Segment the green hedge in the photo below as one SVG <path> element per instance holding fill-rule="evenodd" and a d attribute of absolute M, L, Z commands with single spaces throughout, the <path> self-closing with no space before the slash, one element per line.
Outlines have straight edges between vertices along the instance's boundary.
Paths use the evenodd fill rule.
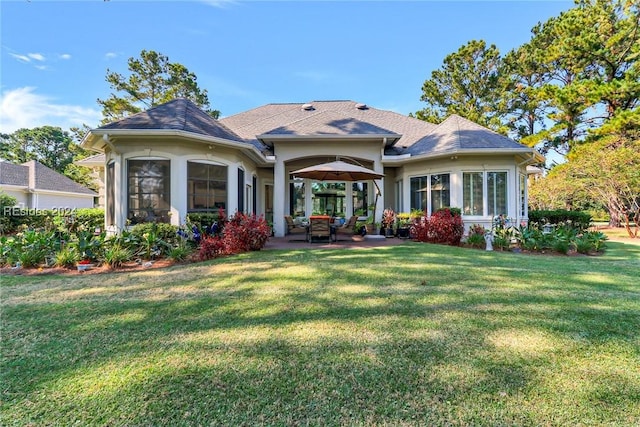
<path fill-rule="evenodd" d="M 542 224 L 556 224 L 565 223 L 569 221 L 575 226 L 583 230 L 588 229 L 592 221 L 591 215 L 587 212 L 563 210 L 534 210 L 529 212 L 529 221 L 532 222 Z"/>
<path fill-rule="evenodd" d="M 73 224 L 73 229 L 81 229 L 92 230 L 96 228 L 102 228 L 104 224 L 104 210 L 99 208 L 89 208 L 75 209 L 67 211 L 61 210 L 51 210 L 29 209 L 12 208 L 7 212 L 2 211 L 2 233 L 12 233 L 18 230 L 20 226 L 30 229 L 57 229 L 62 224 Z"/>

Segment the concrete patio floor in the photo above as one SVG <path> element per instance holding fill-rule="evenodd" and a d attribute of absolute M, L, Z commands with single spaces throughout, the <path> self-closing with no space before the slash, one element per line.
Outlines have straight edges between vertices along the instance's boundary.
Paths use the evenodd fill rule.
<path fill-rule="evenodd" d="M 263 250 L 268 250 L 272 249 L 276 250 L 305 249 L 349 249 L 391 246 L 404 244 L 411 239 L 389 238 L 366 237 L 358 236 L 354 236 L 350 238 L 347 236 L 341 236 L 337 242 L 318 241 L 313 243 L 310 243 L 299 236 L 294 236 L 276 237 L 270 237 Z"/>

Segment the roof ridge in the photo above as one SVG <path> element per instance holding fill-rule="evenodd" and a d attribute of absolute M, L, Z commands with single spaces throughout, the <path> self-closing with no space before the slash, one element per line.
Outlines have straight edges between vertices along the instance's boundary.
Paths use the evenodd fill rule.
<path fill-rule="evenodd" d="M 263 122 L 279 115 L 283 114 L 283 112 L 278 112 L 261 118 L 258 120 L 247 123 L 241 126 L 237 126 L 233 128 L 239 130 L 250 126 L 254 126 L 257 123 Z M 289 103 L 275 104 L 271 103 L 273 104 L 266 104 L 269 105 L 303 105 L 303 103 Z M 257 107 L 249 111 L 256 110 L 263 107 Z M 293 108 L 291 109 L 286 110 L 287 112 L 293 110 Z M 244 112 L 242 113 L 237 113 L 239 114 L 243 114 Z M 233 129 L 234 133 L 236 133 L 235 129 L 234 131 Z M 228 117 L 232 117 L 234 116 L 230 116 Z"/>

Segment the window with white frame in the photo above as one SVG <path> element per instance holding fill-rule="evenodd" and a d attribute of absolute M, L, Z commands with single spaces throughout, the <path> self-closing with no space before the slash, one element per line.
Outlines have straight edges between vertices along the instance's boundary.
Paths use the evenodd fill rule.
<path fill-rule="evenodd" d="M 488 215 L 493 216 L 497 216 L 503 214 L 507 214 L 507 172 L 487 172 L 487 188 L 488 210 Z"/>
<path fill-rule="evenodd" d="M 463 215 L 483 215 L 483 204 L 484 206 L 483 195 L 484 191 L 483 184 L 483 172 L 465 172 L 463 175 Z"/>
<path fill-rule="evenodd" d="M 428 214 L 430 214 L 442 208 L 450 207 L 450 174 L 435 174 L 411 178 L 410 182 L 411 200 L 410 208 L 423 211 Z"/>
<path fill-rule="evenodd" d="M 507 172 L 493 171 L 486 172 L 463 172 L 463 214 L 471 216 L 480 216 L 484 215 L 495 216 L 507 213 L 508 209 Z"/>

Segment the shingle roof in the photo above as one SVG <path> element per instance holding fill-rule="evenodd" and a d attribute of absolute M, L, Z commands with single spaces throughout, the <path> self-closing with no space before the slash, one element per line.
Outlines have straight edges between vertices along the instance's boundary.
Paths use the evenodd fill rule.
<path fill-rule="evenodd" d="M 96 154 L 74 162 L 75 164 L 84 166 L 103 165 L 104 165 L 106 161 L 106 157 L 104 153 L 100 153 L 102 154 Z"/>
<path fill-rule="evenodd" d="M 214 119 L 195 105 L 191 100 L 180 98 L 152 108 L 146 111 L 138 113 L 100 127 L 99 129 L 132 129 L 163 130 L 180 130 L 208 136 L 212 136 L 230 140 L 241 141 L 241 138 L 219 121 Z"/>
<path fill-rule="evenodd" d="M 98 196 L 97 193 L 79 184 L 67 177 L 57 172 L 34 160 L 21 164 L 17 165 L 5 162 L 0 163 L 0 184 L 22 186 L 39 190 L 47 190 Z"/>
<path fill-rule="evenodd" d="M 0 162 L 0 184 L 8 185 L 23 186 L 28 186 L 29 180 L 29 169 L 25 166 L 13 164 L 8 162 Z"/>
<path fill-rule="evenodd" d="M 451 151 L 478 149 L 526 149 L 526 147 L 506 137 L 477 124 L 462 117 L 454 114 L 441 123 L 430 133 L 405 150 L 404 152 L 413 155 L 445 153 Z"/>
<path fill-rule="evenodd" d="M 398 134 L 402 136 L 397 144 L 404 146 L 409 146 L 434 129 L 435 125 L 396 113 L 364 106 L 353 101 L 314 101 L 307 103 L 268 104 L 248 111 L 224 118 L 220 121 L 233 130 L 240 136 L 247 140 L 255 139 L 257 135 L 285 135 L 289 134 L 304 135 L 314 135 L 323 134 L 344 135 L 356 133 L 365 134 Z M 304 104 L 312 105 L 313 109 L 303 109 Z"/>

